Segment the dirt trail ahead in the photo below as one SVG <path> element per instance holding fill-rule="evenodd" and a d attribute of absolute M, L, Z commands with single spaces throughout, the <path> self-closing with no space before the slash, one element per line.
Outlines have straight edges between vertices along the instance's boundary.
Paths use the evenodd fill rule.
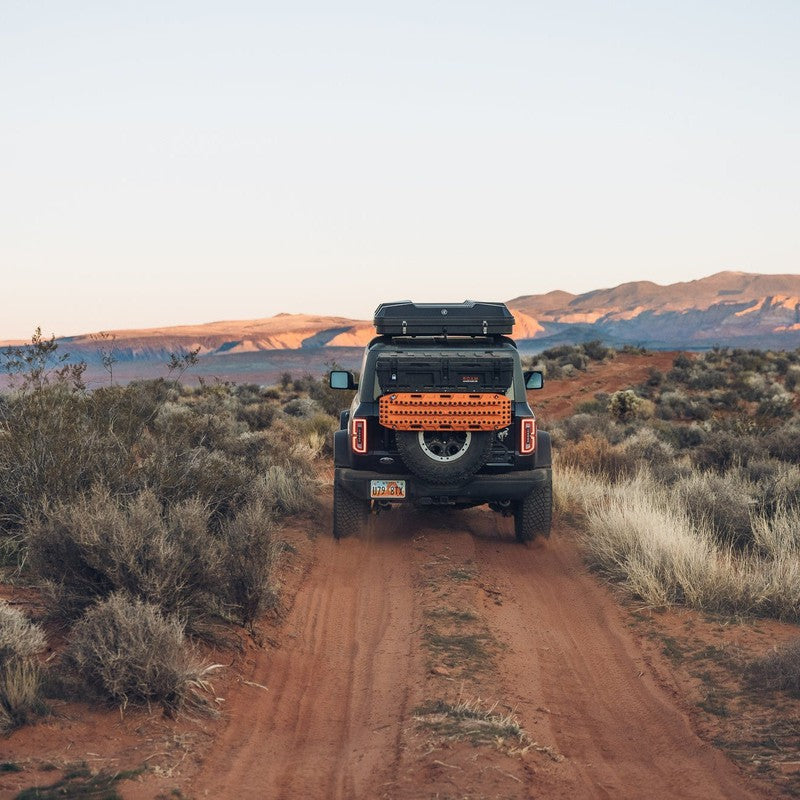
<path fill-rule="evenodd" d="M 265 649 L 246 679 L 267 689 L 245 684 L 229 699 L 226 726 L 191 783 L 191 796 L 222 798 L 494 798 L 680 798 L 684 800 L 745 799 L 765 796 L 734 764 L 698 738 L 669 688 L 660 684 L 652 664 L 646 662 L 612 597 L 583 567 L 569 531 L 557 530 L 550 541 L 527 548 L 512 542 L 509 522 L 484 510 L 431 516 L 404 509 L 372 522 L 363 536 L 337 544 L 323 534 L 314 542 L 315 556 L 281 632 L 280 647 Z M 421 728 L 414 711 L 424 704 L 462 692 L 469 691 L 513 709 L 536 745 L 524 750 L 454 743 Z M 459 605 L 494 644 L 488 666 L 466 672 L 436 669 L 429 641 L 432 610 Z"/>

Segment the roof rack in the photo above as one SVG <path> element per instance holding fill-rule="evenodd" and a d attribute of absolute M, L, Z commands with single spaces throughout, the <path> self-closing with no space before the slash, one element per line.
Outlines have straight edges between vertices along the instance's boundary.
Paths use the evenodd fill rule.
<path fill-rule="evenodd" d="M 379 304 L 374 315 L 374 324 L 379 334 L 393 336 L 482 336 L 510 334 L 514 324 L 514 317 L 504 303 L 467 301 L 460 303 L 414 303 L 409 301 Z"/>

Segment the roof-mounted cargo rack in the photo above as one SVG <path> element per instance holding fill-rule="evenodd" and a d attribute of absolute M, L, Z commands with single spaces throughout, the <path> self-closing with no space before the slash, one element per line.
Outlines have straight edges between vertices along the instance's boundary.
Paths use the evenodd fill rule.
<path fill-rule="evenodd" d="M 504 303 L 465 301 L 461 303 L 414 303 L 409 301 L 380 304 L 374 313 L 374 324 L 379 334 L 393 336 L 485 336 L 511 334 L 514 323 L 514 317 Z"/>

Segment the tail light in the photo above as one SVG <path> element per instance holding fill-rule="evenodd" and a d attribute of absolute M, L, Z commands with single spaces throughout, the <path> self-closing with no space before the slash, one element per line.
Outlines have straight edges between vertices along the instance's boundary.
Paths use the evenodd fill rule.
<path fill-rule="evenodd" d="M 367 420 L 363 418 L 353 418 L 351 421 L 351 433 L 350 435 L 352 451 L 357 454 L 367 454 Z"/>
<path fill-rule="evenodd" d="M 536 443 L 536 423 L 534 418 L 530 417 L 521 419 L 520 438 L 520 454 L 529 455 L 535 451 Z"/>

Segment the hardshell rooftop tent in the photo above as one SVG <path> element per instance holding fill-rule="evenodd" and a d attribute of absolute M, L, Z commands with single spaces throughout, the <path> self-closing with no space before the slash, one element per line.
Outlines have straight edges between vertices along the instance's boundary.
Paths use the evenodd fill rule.
<path fill-rule="evenodd" d="M 393 336 L 479 336 L 511 334 L 514 323 L 514 317 L 504 303 L 465 301 L 461 303 L 414 303 L 410 301 L 381 303 L 375 311 L 374 322 L 378 334 Z"/>

